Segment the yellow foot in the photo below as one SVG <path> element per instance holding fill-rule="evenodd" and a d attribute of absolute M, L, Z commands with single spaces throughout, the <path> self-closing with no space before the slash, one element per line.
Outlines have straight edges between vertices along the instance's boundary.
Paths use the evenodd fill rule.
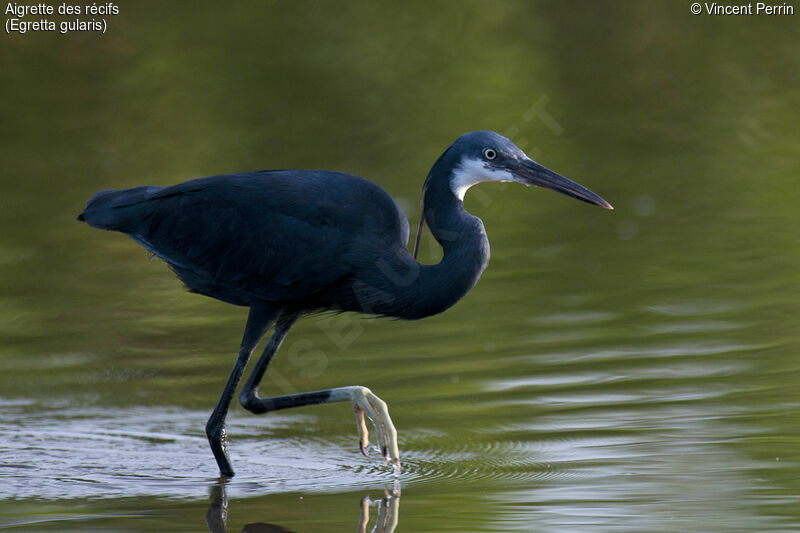
<path fill-rule="evenodd" d="M 335 389 L 335 395 L 348 395 L 353 405 L 359 436 L 359 448 L 366 457 L 369 444 L 369 433 L 366 422 L 367 417 L 374 426 L 377 433 L 378 442 L 381 452 L 386 464 L 392 463 L 396 473 L 399 473 L 400 461 L 396 430 L 389 414 L 386 403 L 364 386 L 354 386 Z"/>

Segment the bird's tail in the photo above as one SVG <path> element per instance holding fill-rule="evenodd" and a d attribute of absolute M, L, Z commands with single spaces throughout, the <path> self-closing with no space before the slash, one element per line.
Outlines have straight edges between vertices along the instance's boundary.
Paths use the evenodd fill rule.
<path fill-rule="evenodd" d="M 86 207 L 82 213 L 78 215 L 77 220 L 84 222 L 95 228 L 125 232 L 134 224 L 141 221 L 146 214 L 142 212 L 146 203 L 161 187 L 149 186 L 143 186 L 128 189 L 99 191 L 87 201 Z"/>

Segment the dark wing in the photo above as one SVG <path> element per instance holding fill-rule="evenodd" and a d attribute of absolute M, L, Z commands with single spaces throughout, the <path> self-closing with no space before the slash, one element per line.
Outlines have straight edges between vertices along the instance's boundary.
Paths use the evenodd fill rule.
<path fill-rule="evenodd" d="M 353 267 L 348 260 L 355 248 L 396 246 L 408 239 L 408 222 L 389 195 L 375 184 L 353 175 L 321 171 L 266 171 L 260 172 L 203 178 L 164 188 L 140 188 L 144 197 L 140 202 L 129 201 L 118 209 L 128 210 L 126 227 L 120 229 L 167 262 L 191 289 L 233 303 L 247 304 L 249 297 L 272 301 L 285 301 L 309 295 L 347 277 Z"/>

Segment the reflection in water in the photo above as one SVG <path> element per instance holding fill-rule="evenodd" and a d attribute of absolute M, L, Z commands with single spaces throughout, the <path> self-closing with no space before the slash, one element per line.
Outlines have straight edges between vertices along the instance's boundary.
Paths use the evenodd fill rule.
<path fill-rule="evenodd" d="M 391 494 L 387 490 L 384 497 L 379 500 L 372 500 L 368 495 L 363 497 L 361 501 L 361 513 L 357 529 L 358 533 L 365 533 L 369 524 L 370 516 L 370 506 L 376 506 L 378 509 L 378 515 L 371 533 L 393 533 L 398 525 L 399 517 L 399 509 L 400 493 L 399 484 L 396 483 L 395 488 Z"/>
<path fill-rule="evenodd" d="M 208 528 L 211 533 L 227 533 L 228 500 L 225 486 L 229 478 L 221 477 L 218 481 L 211 486 L 210 495 L 210 502 L 206 517 L 206 521 Z M 245 525 L 242 530 L 242 533 L 293 533 L 293 531 L 277 525 L 258 522 Z"/>
<path fill-rule="evenodd" d="M 397 482 L 392 492 L 386 491 L 384 497 L 379 500 L 373 500 L 367 495 L 360 500 L 360 514 L 357 529 L 358 533 L 366 533 L 370 520 L 370 506 L 378 507 L 378 514 L 370 533 L 393 533 L 398 525 L 399 515 L 400 486 Z M 206 516 L 206 523 L 211 533 L 227 533 L 228 501 L 226 487 L 231 478 L 221 477 L 210 488 L 210 502 Z M 259 522 L 245 525 L 241 533 L 293 533 L 288 529 L 278 525 Z"/>

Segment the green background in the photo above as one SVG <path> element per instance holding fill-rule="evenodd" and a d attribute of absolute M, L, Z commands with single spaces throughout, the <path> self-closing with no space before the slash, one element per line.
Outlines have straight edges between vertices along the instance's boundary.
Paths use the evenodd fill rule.
<path fill-rule="evenodd" d="M 386 188 L 416 222 L 422 181 L 435 159 L 462 132 L 489 128 L 511 137 L 536 160 L 594 190 L 616 206 L 612 213 L 543 190 L 489 183 L 467 193 L 466 208 L 483 219 L 492 245 L 491 263 L 477 287 L 450 311 L 420 322 L 311 317 L 297 324 L 269 371 L 261 391 L 289 392 L 355 384 L 367 385 L 388 402 L 398 430 L 404 465 L 397 531 L 525 531 L 788 530 L 800 528 L 799 241 L 800 167 L 800 16 L 694 16 L 687 2 L 136 2 L 119 2 L 120 14 L 107 18 L 107 33 L 0 35 L 0 468 L 0 528 L 48 531 L 204 531 L 218 473 L 203 436 L 204 423 L 222 388 L 240 340 L 247 310 L 186 293 L 164 265 L 122 235 L 99 232 L 75 221 L 86 199 L 98 189 L 173 184 L 194 177 L 263 168 L 323 168 L 360 174 Z M 236 405 L 231 412 L 231 455 L 239 474 L 227 486 L 229 531 L 262 521 L 294 531 L 353 531 L 363 496 L 379 499 L 395 480 L 379 460 L 360 457 L 350 408 L 339 403 L 254 418 Z M 441 254 L 427 233 L 420 256 L 435 263 Z"/>

